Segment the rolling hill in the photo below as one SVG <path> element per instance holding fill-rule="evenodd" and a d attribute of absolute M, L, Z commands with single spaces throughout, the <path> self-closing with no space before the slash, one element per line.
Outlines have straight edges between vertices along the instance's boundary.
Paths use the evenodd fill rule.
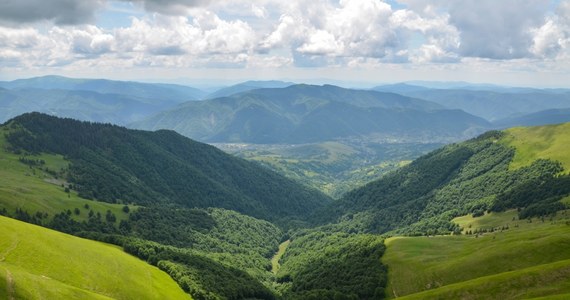
<path fill-rule="evenodd" d="M 369 140 L 394 138 L 414 140 L 454 140 L 472 136 L 491 125 L 485 121 L 458 110 L 442 110 L 440 106 L 434 103 L 406 97 L 395 94 L 360 90 L 351 90 L 328 85 L 323 86 L 296 85 L 278 89 L 259 89 L 227 97 L 198 102 L 189 102 L 141 121 L 130 124 L 132 128 L 151 130 L 164 129 L 172 129 L 184 135 L 201 141 L 267 144 L 272 143 L 308 143 L 326 141 L 342 138 L 356 137 Z"/>
<path fill-rule="evenodd" d="M 0 216 L 0 282 L 0 298 L 5 299 L 172 299 L 192 299 L 167 274 L 124 252 L 118 247 L 75 237 L 19 221 Z M 111 280 L 109 274 L 113 274 Z"/>
<path fill-rule="evenodd" d="M 306 217 L 314 210 L 330 202 L 329 198 L 317 191 L 300 185 L 260 166 L 229 155 L 211 146 L 195 142 L 172 131 L 149 132 L 130 130 L 112 125 L 97 124 L 53 117 L 33 112 L 12 119 L 3 126 L 10 149 L 20 154 L 49 153 L 64 155 L 69 161 L 69 167 L 62 170 L 64 178 L 70 182 L 81 197 L 113 203 L 133 203 L 141 205 L 163 205 L 174 204 L 186 207 L 219 207 L 231 209 L 260 218 L 274 220 L 297 217 Z"/>

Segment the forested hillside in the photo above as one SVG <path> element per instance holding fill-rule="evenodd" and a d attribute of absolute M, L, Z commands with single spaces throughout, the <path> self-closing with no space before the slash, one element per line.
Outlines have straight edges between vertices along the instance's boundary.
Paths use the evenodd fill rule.
<path fill-rule="evenodd" d="M 513 145 L 510 132 L 492 131 L 469 141 L 444 147 L 419 158 L 409 165 L 387 175 L 381 179 L 349 193 L 340 200 L 333 203 L 319 214 L 321 221 L 339 222 L 340 226 L 363 232 L 419 235 L 424 234 L 440 234 L 458 231 L 459 227 L 449 221 L 455 217 L 467 214 L 481 215 L 486 211 L 500 211 L 510 208 L 519 208 L 521 218 L 545 215 L 564 208 L 559 200 L 570 193 L 570 176 L 560 174 L 564 169 L 559 157 L 563 156 L 561 148 L 553 148 L 549 155 L 538 155 L 526 160 L 525 164 L 515 169 L 509 167 L 516 154 L 534 151 Z M 558 126 L 556 130 L 550 130 L 550 142 L 558 140 L 552 137 L 556 134 L 562 141 L 568 133 L 566 127 Z M 532 132 L 533 128 L 530 128 L 522 132 Z"/>
<path fill-rule="evenodd" d="M 23 115 L 8 122 L 5 126 L 6 138 L 12 150 L 24 155 L 44 152 L 62 154 L 72 163 L 64 175 L 81 197 L 114 203 L 132 203 L 146 205 L 160 205 L 175 204 L 187 207 L 223 207 L 261 218 L 273 220 L 284 218 L 303 217 L 330 201 L 321 193 L 296 183 L 264 168 L 240 159 L 230 156 L 211 146 L 195 142 L 170 131 L 148 132 L 131 130 L 111 125 L 94 124 L 33 113 Z"/>

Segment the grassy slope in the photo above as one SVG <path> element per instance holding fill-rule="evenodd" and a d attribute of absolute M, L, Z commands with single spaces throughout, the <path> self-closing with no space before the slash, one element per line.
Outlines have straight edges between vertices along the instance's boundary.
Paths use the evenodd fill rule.
<path fill-rule="evenodd" d="M 0 293 L 0 298 L 7 299 L 110 299 L 172 299 L 191 299 L 167 274 L 125 253 L 117 247 L 71 236 L 4 217 L 0 217 Z"/>
<path fill-rule="evenodd" d="M 5 151 L 5 137 L 0 131 L 0 179 L 0 208 L 5 207 L 11 214 L 18 208 L 25 210 L 32 214 L 38 211 L 49 213 L 50 218 L 55 214 L 68 209 L 72 211 L 76 208 L 80 209 L 80 215 L 71 214 L 73 218 L 78 221 L 88 220 L 88 212 L 91 208 L 95 213 L 100 212 L 104 217 L 107 210 L 111 210 L 117 218 L 117 224 L 124 219 L 128 219 L 128 215 L 122 211 L 122 205 L 92 201 L 80 198 L 73 191 L 68 195 L 61 186 L 62 180 L 54 180 L 52 176 L 37 168 L 32 170 L 26 165 L 18 161 L 19 156 Z M 46 163 L 44 167 L 58 171 L 62 168 L 67 168 L 69 163 L 60 155 L 43 154 L 39 156 L 29 157 L 35 159 L 43 159 Z M 87 203 L 88 209 L 84 208 Z"/>
<path fill-rule="evenodd" d="M 565 170 L 570 171 L 570 155 L 568 155 L 568 146 L 570 143 L 570 123 L 535 127 L 522 127 L 512 128 L 505 131 L 507 134 L 503 141 L 505 143 L 516 148 L 516 153 L 510 167 L 514 169 L 529 165 L 534 161 L 540 158 L 556 160 L 561 162 Z"/>
<path fill-rule="evenodd" d="M 532 293 L 537 296 L 570 292 L 570 285 L 559 280 L 559 276 L 570 274 L 570 228 L 566 223 L 570 218 L 570 212 L 562 212 L 553 220 L 541 221 L 535 218 L 531 224 L 526 220 L 512 220 L 513 210 L 499 214 L 489 214 L 479 218 L 462 217 L 455 220 L 467 228 L 471 223 L 471 229 L 497 227 L 509 224 L 509 229 L 502 232 L 489 233 L 479 237 L 471 236 L 403 237 L 392 238 L 386 241 L 387 250 L 383 260 L 389 267 L 389 284 L 387 290 L 389 296 L 402 296 L 437 288 L 425 294 L 418 294 L 418 298 L 427 297 L 475 297 L 514 297 L 514 290 L 521 290 L 521 285 L 525 285 L 525 293 Z"/>

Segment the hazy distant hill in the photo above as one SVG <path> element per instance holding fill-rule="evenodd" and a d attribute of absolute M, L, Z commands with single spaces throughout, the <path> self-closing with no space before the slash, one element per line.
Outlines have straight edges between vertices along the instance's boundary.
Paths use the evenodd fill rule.
<path fill-rule="evenodd" d="M 429 90 L 409 91 L 400 90 L 399 93 L 411 97 L 419 98 L 437 103 L 451 109 L 461 109 L 469 113 L 486 119 L 492 121 L 503 119 L 518 115 L 532 113 L 547 109 L 560 108 L 570 108 L 570 92 L 562 90 L 533 90 L 529 92 L 525 90 L 504 90 L 500 92 L 494 91 L 457 89 L 427 89 Z"/>
<path fill-rule="evenodd" d="M 21 79 L 8 82 L 0 82 L 0 86 L 9 89 L 48 89 L 71 90 L 91 91 L 104 94 L 117 94 L 140 98 L 148 99 L 154 101 L 183 102 L 191 100 L 198 100 L 205 96 L 206 92 L 190 87 L 179 85 L 155 83 L 145 83 L 126 81 L 117 81 L 101 79 L 78 79 L 52 75 L 25 79 Z"/>
<path fill-rule="evenodd" d="M 32 113 L 23 115 L 9 121 L 10 134 L 5 138 L 14 149 L 34 153 L 48 153 L 61 154 L 71 161 L 68 179 L 78 190 L 80 196 L 112 203 L 118 201 L 147 205 L 163 205 L 176 204 L 188 207 L 220 207 L 235 210 L 255 217 L 273 220 L 286 217 L 304 216 L 331 200 L 320 192 L 310 189 L 256 164 L 229 155 L 211 146 L 196 142 L 171 131 L 148 132 L 128 129 L 112 125 L 96 124 Z"/>
<path fill-rule="evenodd" d="M 481 129 L 491 125 L 484 120 L 458 110 L 442 110 L 440 105 L 426 101 L 407 97 L 396 94 L 371 91 L 346 89 L 329 85 L 320 86 L 304 85 L 295 85 L 284 88 L 254 90 L 227 97 L 198 102 L 189 102 L 181 105 L 172 110 L 163 112 L 139 122 L 131 124 L 133 128 L 154 130 L 159 129 L 171 129 L 189 137 L 208 142 L 288 143 L 302 143 L 324 141 L 341 138 L 372 136 L 370 135 L 408 137 L 412 139 L 440 138 L 455 139 L 471 135 Z"/>
<path fill-rule="evenodd" d="M 494 126 L 501 128 L 505 128 L 519 126 L 533 126 L 553 124 L 557 124 L 561 123 L 570 122 L 570 109 L 551 109 L 521 116 L 504 119 L 493 122 Z"/>
<path fill-rule="evenodd" d="M 26 112 L 41 112 L 56 116 L 73 118 L 88 121 L 118 124 L 124 124 L 136 121 L 162 110 L 176 106 L 176 102 L 166 100 L 162 101 L 154 101 L 117 94 L 103 94 L 90 91 L 53 89 L 49 90 L 41 89 L 22 89 L 16 90 L 0 89 L 0 123 Z"/>
<path fill-rule="evenodd" d="M 295 84 L 291 82 L 275 81 L 248 81 L 241 83 L 221 89 L 204 97 L 210 99 L 229 96 L 239 93 L 262 88 L 284 88 Z"/>
<path fill-rule="evenodd" d="M 183 86 L 162 84 L 152 84 L 106 80 L 74 79 L 56 76 L 47 76 L 0 83 L 0 106 L 0 123 L 23 113 L 36 111 L 62 117 L 68 117 L 81 120 L 99 122 L 105 122 L 122 125 L 139 120 L 157 112 L 174 107 L 180 103 L 201 98 L 205 92 L 192 88 Z"/>

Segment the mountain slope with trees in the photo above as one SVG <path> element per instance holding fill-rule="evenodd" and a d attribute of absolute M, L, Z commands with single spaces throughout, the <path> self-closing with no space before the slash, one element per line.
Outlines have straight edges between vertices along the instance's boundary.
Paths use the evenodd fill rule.
<path fill-rule="evenodd" d="M 406 136 L 416 140 L 428 140 L 432 139 L 451 140 L 472 136 L 491 125 L 484 120 L 458 110 L 442 110 L 440 105 L 430 102 L 394 94 L 371 91 L 345 89 L 334 86 L 293 85 L 285 88 L 265 89 L 258 89 L 226 97 L 197 102 L 190 102 L 183 104 L 172 110 L 163 112 L 139 122 L 132 123 L 130 127 L 148 130 L 171 129 L 191 138 L 208 142 L 243 142 L 260 144 L 283 143 L 306 143 L 332 140 L 353 137 L 364 139 L 377 139 Z"/>
<path fill-rule="evenodd" d="M 520 208 L 519 216 L 523 218 L 549 214 L 565 208 L 559 200 L 570 194 L 570 175 L 561 175 L 567 165 L 567 155 L 558 141 L 565 141 L 568 134 L 568 126 L 561 125 L 533 128 L 522 128 L 518 131 L 492 131 L 466 142 L 449 145 L 423 156 L 406 166 L 362 187 L 346 194 L 342 199 L 334 202 L 320 213 L 320 218 L 329 222 L 338 222 L 338 225 L 355 231 L 412 235 L 449 233 L 460 229 L 450 221 L 455 217 L 467 214 L 481 215 L 486 211 L 501 211 L 511 208 Z M 531 132 L 542 132 L 549 131 L 548 139 L 544 140 L 541 135 L 536 136 L 544 142 L 540 147 L 525 147 L 524 139 L 530 141 Z M 546 144 L 556 145 L 549 151 L 540 152 Z M 521 159 L 525 162 L 516 168 L 512 168 L 512 163 Z M 520 139 L 513 140 L 513 134 L 523 139 L 522 144 Z M 538 141 L 531 144 L 538 145 Z"/>
<path fill-rule="evenodd" d="M 172 131 L 147 132 L 130 130 L 116 126 L 81 122 L 70 119 L 62 119 L 36 113 L 22 115 L 5 124 L 10 130 L 6 137 L 13 150 L 25 153 L 56 153 L 65 156 L 71 163 L 66 177 L 82 197 L 113 203 L 119 202 L 146 205 L 160 205 L 175 204 L 187 207 L 220 207 L 234 210 L 260 218 L 275 220 L 284 218 L 305 217 L 313 211 L 329 202 L 329 198 L 317 191 L 305 187 L 257 165 L 229 155 L 213 147 L 190 140 Z"/>

